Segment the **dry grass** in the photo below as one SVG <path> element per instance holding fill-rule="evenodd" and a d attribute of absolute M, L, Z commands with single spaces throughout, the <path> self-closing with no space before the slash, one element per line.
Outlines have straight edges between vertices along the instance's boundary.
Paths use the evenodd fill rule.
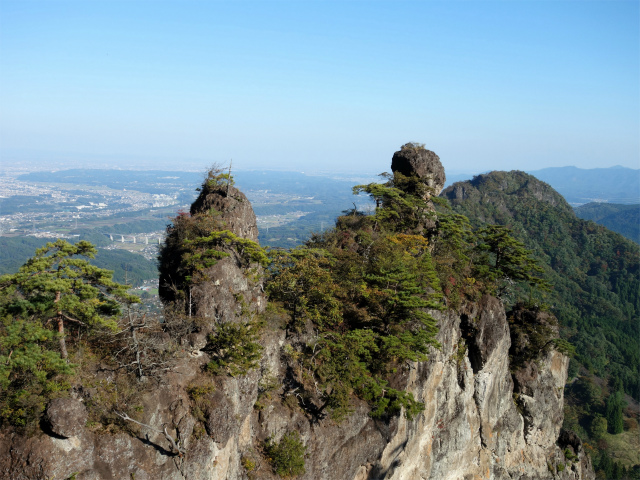
<path fill-rule="evenodd" d="M 634 429 L 616 435 L 606 434 L 604 438 L 608 445 L 608 449 L 613 460 L 629 467 L 640 463 L 640 430 Z"/>

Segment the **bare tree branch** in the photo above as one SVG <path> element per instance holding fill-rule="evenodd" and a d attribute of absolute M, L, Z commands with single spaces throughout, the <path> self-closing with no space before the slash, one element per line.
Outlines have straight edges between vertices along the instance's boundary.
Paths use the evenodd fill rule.
<path fill-rule="evenodd" d="M 167 431 L 166 426 L 163 426 L 163 430 L 159 430 L 154 428 L 149 425 L 143 423 L 133 419 L 123 412 L 114 411 L 115 414 L 121 418 L 126 421 L 130 421 L 144 427 L 148 428 L 157 433 L 163 434 L 171 446 L 171 451 L 182 457 L 186 453 L 186 449 L 180 445 L 180 441 L 178 439 L 178 443 L 169 435 Z"/>

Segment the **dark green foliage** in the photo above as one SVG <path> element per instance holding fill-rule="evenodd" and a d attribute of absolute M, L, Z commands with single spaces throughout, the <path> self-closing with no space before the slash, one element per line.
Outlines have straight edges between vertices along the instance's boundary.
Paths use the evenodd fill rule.
<path fill-rule="evenodd" d="M 607 419 L 599 415 L 593 417 L 591 424 L 591 434 L 593 438 L 598 439 L 602 438 L 607 432 L 608 426 Z"/>
<path fill-rule="evenodd" d="M 74 370 L 74 366 L 67 363 L 55 349 L 54 332 L 43 327 L 40 323 L 13 317 L 6 315 L 0 324 L 0 420 L 5 420 L 14 425 L 23 427 L 36 422 L 44 410 L 46 400 L 59 392 L 68 388 L 67 380 Z"/>
<path fill-rule="evenodd" d="M 318 340 L 307 348 L 309 357 L 303 356 L 302 365 L 314 374 L 315 380 L 324 389 L 322 409 L 328 409 L 334 419 L 340 419 L 350 412 L 349 397 L 354 394 L 368 401 L 373 407 L 372 415 L 394 414 L 404 405 L 411 416 L 418 407 L 411 396 L 388 387 L 384 377 L 405 361 L 425 360 L 429 345 L 435 345 L 436 324 L 424 309 L 437 307 L 437 294 L 427 295 L 426 290 L 437 286 L 437 279 L 429 262 L 430 257 L 419 252 L 424 246 L 424 238 L 411 236 L 368 236 L 363 232 L 354 236 L 365 245 L 368 257 L 328 245 L 345 238 L 341 232 L 337 231 L 322 238 L 324 248 L 304 248 L 289 252 L 273 251 L 272 278 L 267 288 L 272 299 L 281 301 L 290 314 L 289 329 L 301 329 L 310 322 L 318 332 Z"/>
<path fill-rule="evenodd" d="M 75 366 L 67 363 L 67 351 L 66 332 L 70 329 L 91 334 L 102 329 L 116 329 L 115 316 L 119 314 L 119 302 L 136 303 L 137 298 L 126 293 L 126 287 L 111 281 L 111 272 L 91 265 L 86 258 L 93 258 L 96 252 L 95 247 L 87 242 L 81 241 L 74 245 L 62 240 L 42 246 L 15 274 L 0 276 L 0 418 L 21 426 L 36 422 L 47 400 L 68 388 L 68 379 L 74 372 Z"/>
<path fill-rule="evenodd" d="M 598 459 L 594 459 L 594 469 L 596 472 L 598 479 L 615 480 L 622 479 L 624 474 L 624 467 L 618 462 L 613 461 L 607 453 L 603 451 Z M 632 474 L 625 477 L 633 479 L 638 478 L 638 477 Z"/>
<path fill-rule="evenodd" d="M 299 433 L 294 431 L 284 434 L 281 440 L 276 443 L 273 439 L 268 438 L 265 443 L 265 452 L 276 474 L 283 478 L 290 478 L 305 474 L 305 459 L 306 447 L 302 442 Z"/>
<path fill-rule="evenodd" d="M 313 397 L 319 387 L 321 392 L 317 413 L 327 410 L 333 419 L 340 420 L 350 413 L 353 394 L 366 401 L 372 406 L 371 416 L 397 415 L 403 407 L 408 418 L 418 413 L 423 407 L 412 395 L 389 385 L 389 378 L 399 369 L 406 368 L 407 362 L 426 360 L 429 348 L 437 346 L 435 321 L 428 313 L 428 309 L 440 308 L 439 281 L 428 250 L 428 239 L 415 232 L 424 230 L 424 224 L 431 216 L 426 201 L 410 192 L 423 193 L 418 181 L 397 175 L 385 185 L 371 184 L 355 188 L 356 192 L 368 192 L 380 202 L 375 215 L 365 216 L 356 211 L 339 218 L 335 229 L 313 237 L 306 246 L 290 251 L 272 251 L 271 278 L 268 284 L 270 299 L 280 301 L 291 317 L 287 327 L 293 332 L 313 328 L 316 339 L 304 347 L 290 353 L 297 381 L 305 388 L 304 395 Z"/>
<path fill-rule="evenodd" d="M 214 332 L 209 335 L 206 350 L 214 357 L 207 365 L 206 370 L 214 375 L 227 374 L 233 376 L 246 375 L 248 371 L 257 367 L 263 348 L 258 342 L 261 325 L 257 322 L 247 323 L 226 323 L 218 324 Z"/>
<path fill-rule="evenodd" d="M 65 357 L 63 325 L 68 322 L 88 328 L 115 328 L 114 316 L 119 314 L 119 301 L 138 302 L 137 298 L 128 294 L 125 286 L 112 281 L 112 272 L 92 265 L 86 258 L 95 258 L 96 248 L 88 242 L 81 241 L 76 244 L 71 244 L 63 240 L 59 240 L 36 251 L 35 256 L 30 259 L 15 274 L 5 276 L 0 279 L 0 287 L 7 296 L 6 312 L 22 318 L 37 317 L 46 324 L 53 321 L 57 324 L 62 348 L 61 354 Z"/>
<path fill-rule="evenodd" d="M 618 434 L 624 432 L 624 425 L 623 410 L 626 405 L 622 392 L 619 391 L 611 394 L 607 399 L 605 405 L 605 411 L 609 433 L 614 434 Z"/>
<path fill-rule="evenodd" d="M 522 172 L 493 172 L 450 187 L 442 193 L 450 201 L 454 212 L 466 215 L 474 225 L 480 227 L 486 223 L 495 223 L 509 227 L 515 237 L 531 250 L 544 270 L 544 277 L 554 286 L 544 299 L 560 322 L 561 336 L 575 346 L 577 361 L 590 372 L 604 378 L 615 377 L 621 380 L 625 392 L 637 398 L 640 391 L 640 326 L 637 320 L 640 314 L 640 247 L 632 242 L 591 222 L 578 219 L 563 198 L 547 185 Z M 527 291 L 521 288 L 521 298 L 527 298 Z M 542 301 L 534 297 L 533 302 Z"/>
<path fill-rule="evenodd" d="M 397 172 L 392 175 L 386 174 L 381 175 L 388 180 L 385 184 L 373 183 L 353 187 L 353 194 L 368 193 L 376 204 L 374 218 L 383 228 L 392 230 L 399 233 L 416 233 L 423 230 L 427 219 L 434 217 L 431 205 L 427 198 L 432 193 L 432 189 L 416 176 L 408 177 Z"/>
<path fill-rule="evenodd" d="M 499 297 L 507 290 L 511 282 L 525 282 L 531 286 L 535 286 L 548 290 L 550 284 L 540 276 L 543 270 L 532 256 L 532 251 L 526 249 L 523 243 L 514 238 L 510 229 L 500 225 L 490 225 L 480 229 L 476 232 L 477 244 L 476 249 L 483 254 L 477 263 L 476 271 L 478 276 L 483 277 L 496 284 L 497 289 L 496 293 Z"/>
<path fill-rule="evenodd" d="M 589 203 L 575 208 L 575 213 L 579 218 L 592 221 L 622 235 L 631 240 L 640 243 L 640 204 L 628 205 L 606 203 Z"/>

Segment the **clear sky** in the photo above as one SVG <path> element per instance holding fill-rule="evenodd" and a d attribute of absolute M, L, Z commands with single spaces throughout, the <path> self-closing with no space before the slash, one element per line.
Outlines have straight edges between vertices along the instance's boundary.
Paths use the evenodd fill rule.
<path fill-rule="evenodd" d="M 391 154 L 407 141 L 421 142 L 439 155 L 448 172 L 498 169 L 532 170 L 552 166 L 606 167 L 616 165 L 639 168 L 640 147 L 639 1 L 346 1 L 113 1 L 0 0 L 0 161 L 5 162 L 59 158 L 99 160 L 130 168 L 146 162 L 161 167 L 233 162 L 238 169 L 253 168 L 381 172 L 389 169 Z"/>

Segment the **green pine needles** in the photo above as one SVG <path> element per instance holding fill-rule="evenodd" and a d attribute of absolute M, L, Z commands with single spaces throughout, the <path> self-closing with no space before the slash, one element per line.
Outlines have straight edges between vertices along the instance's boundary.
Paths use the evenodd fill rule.
<path fill-rule="evenodd" d="M 527 282 L 532 285 L 545 288 L 546 284 L 529 252 L 502 227 L 489 227 L 474 232 L 465 216 L 448 213 L 435 215 L 431 189 L 418 178 L 395 173 L 382 175 L 386 183 L 354 186 L 354 194 L 367 193 L 376 204 L 375 212 L 369 216 L 355 210 L 337 220 L 335 229 L 314 236 L 305 246 L 289 251 L 270 251 L 271 262 L 267 290 L 271 300 L 279 302 L 289 314 L 288 331 L 294 336 L 313 331 L 313 340 L 298 343 L 286 354 L 297 385 L 296 395 L 301 406 L 321 416 L 326 412 L 338 422 L 354 410 L 354 396 L 368 402 L 372 417 L 395 415 L 402 411 L 410 419 L 425 407 L 408 392 L 393 386 L 395 377 L 413 362 L 427 360 L 430 349 L 439 347 L 436 337 L 438 328 L 431 313 L 447 305 L 455 307 L 465 299 L 475 299 L 482 293 L 500 294 L 510 289 L 512 282 Z"/>
<path fill-rule="evenodd" d="M 289 355 L 297 381 L 305 389 L 300 395 L 316 405 L 316 414 L 323 415 L 325 411 L 338 422 L 353 411 L 353 398 L 357 397 L 369 403 L 372 417 L 395 415 L 403 410 L 410 418 L 425 407 L 409 393 L 390 386 L 390 379 L 411 362 L 426 360 L 430 348 L 438 347 L 436 322 L 429 312 L 442 307 L 439 281 L 429 251 L 429 242 L 421 233 L 431 212 L 417 180 L 397 175 L 396 183 L 376 184 L 354 187 L 354 193 L 367 192 L 374 198 L 378 206 L 374 215 L 366 216 L 358 212 L 339 218 L 335 229 L 312 238 L 306 246 L 290 251 L 272 251 L 268 290 L 271 300 L 280 301 L 289 314 L 290 321 L 287 326 L 291 333 L 313 330 L 316 338 L 297 349 L 297 355 Z"/>
<path fill-rule="evenodd" d="M 138 298 L 127 293 L 127 286 L 112 282 L 112 272 L 94 266 L 87 260 L 95 257 L 96 248 L 85 240 L 72 245 L 62 239 L 36 250 L 34 257 L 30 259 L 14 274 L 0 277 L 0 418 L 18 426 L 25 426 L 36 421 L 43 410 L 47 399 L 64 394 L 76 366 L 68 363 L 67 332 L 70 329 L 91 334 L 100 330 L 115 330 L 121 303 L 136 303 Z"/>
<path fill-rule="evenodd" d="M 214 333 L 210 334 L 208 338 L 207 351 L 212 354 L 213 358 L 206 366 L 206 370 L 213 375 L 219 375 L 226 374 L 232 376 L 246 375 L 250 370 L 256 368 L 259 364 L 263 348 L 258 342 L 262 324 L 256 321 L 245 323 L 224 323 L 218 324 Z"/>
<path fill-rule="evenodd" d="M 284 434 L 279 442 L 275 442 L 272 438 L 268 438 L 265 443 L 265 452 L 276 474 L 283 478 L 291 478 L 296 477 L 305 473 L 305 459 L 306 447 L 303 443 L 297 430 Z"/>

